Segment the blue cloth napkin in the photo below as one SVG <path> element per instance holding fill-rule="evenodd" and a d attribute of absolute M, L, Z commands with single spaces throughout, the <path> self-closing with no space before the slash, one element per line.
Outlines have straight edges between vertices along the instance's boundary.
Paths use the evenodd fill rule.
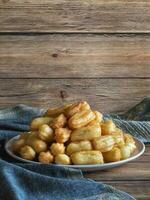
<path fill-rule="evenodd" d="M 18 105 L 17 107 L 0 110 L 0 138 L 1 142 L 0 151 L 0 200 L 35 200 L 90 200 L 130 200 L 135 199 L 124 192 L 117 190 L 110 186 L 106 185 L 102 183 L 98 183 L 92 180 L 84 178 L 80 170 L 66 168 L 58 166 L 48 165 L 41 164 L 41 165 L 21 163 L 18 162 L 7 155 L 4 149 L 4 140 L 12 137 L 18 134 L 22 131 L 26 131 L 29 130 L 28 125 L 32 118 L 39 116 L 43 114 L 43 110 L 23 105 Z M 146 98 L 139 104 L 129 111 L 122 115 L 105 115 L 104 118 L 112 118 L 119 127 L 132 134 L 137 137 L 146 142 L 150 142 L 150 122 L 147 120 L 150 120 L 150 98 Z"/>

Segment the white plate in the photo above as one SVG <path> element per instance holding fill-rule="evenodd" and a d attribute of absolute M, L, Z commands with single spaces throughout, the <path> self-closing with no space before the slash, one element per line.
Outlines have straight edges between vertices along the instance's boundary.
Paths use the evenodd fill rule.
<path fill-rule="evenodd" d="M 136 147 L 137 147 L 135 151 L 130 158 L 123 160 L 115 162 L 101 164 L 91 165 L 60 165 L 58 166 L 62 166 L 81 169 L 83 171 L 89 171 L 104 170 L 116 167 L 131 161 L 139 157 L 143 154 L 145 150 L 145 146 L 144 143 L 139 140 L 135 138 L 134 138 L 136 143 Z M 20 161 L 26 162 L 29 163 L 42 164 L 40 163 L 35 161 L 31 161 L 23 159 L 18 156 L 14 154 L 11 147 L 12 147 L 12 143 L 17 139 L 18 139 L 19 136 L 16 136 L 12 138 L 5 144 L 5 149 L 8 154 L 12 157 Z M 54 165 L 56 164 L 51 164 Z"/>

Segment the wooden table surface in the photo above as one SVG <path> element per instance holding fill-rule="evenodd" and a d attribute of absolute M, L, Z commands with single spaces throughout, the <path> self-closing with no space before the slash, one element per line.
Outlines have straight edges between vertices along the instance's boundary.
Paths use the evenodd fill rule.
<path fill-rule="evenodd" d="M 93 108 L 105 113 L 115 112 L 119 113 L 123 112 L 139 102 L 146 96 L 150 95 L 150 0 L 83 0 L 23 0 L 0 0 L 0 108 L 15 105 L 21 103 L 46 108 L 46 107 L 55 106 L 72 101 L 83 100 L 87 100 Z M 137 160 L 115 169 L 86 174 L 86 177 L 109 184 L 127 192 L 138 199 L 150 199 L 150 145 L 147 143 L 145 154 Z"/>

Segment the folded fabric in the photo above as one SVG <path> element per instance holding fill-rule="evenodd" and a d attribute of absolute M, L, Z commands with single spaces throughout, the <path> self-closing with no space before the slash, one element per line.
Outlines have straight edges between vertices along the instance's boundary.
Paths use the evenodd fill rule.
<path fill-rule="evenodd" d="M 13 108 L 4 109 L 0 111 L 0 137 L 1 141 L 0 154 L 1 159 L 0 162 L 0 199 L 5 200 L 28 200 L 26 199 L 35 200 L 62 200 L 101 200 L 105 199 L 112 200 L 129 200 L 134 198 L 124 192 L 118 190 L 102 183 L 98 183 L 92 180 L 86 179 L 83 176 L 80 170 L 71 169 L 58 166 L 41 164 L 41 165 L 21 163 L 9 157 L 6 153 L 4 149 L 4 144 L 6 139 L 10 138 L 18 134 L 22 131 L 28 131 L 29 129 L 28 125 L 32 118 L 39 116 L 43 114 L 43 110 L 22 105 L 19 105 Z M 118 126 L 122 128 L 126 131 L 141 139 L 146 142 L 150 141 L 150 122 L 148 121 L 150 118 L 150 98 L 147 98 L 135 107 L 129 111 L 122 115 L 105 115 L 105 118 L 112 118 Z M 135 121 L 132 120 L 145 120 L 141 122 Z"/>

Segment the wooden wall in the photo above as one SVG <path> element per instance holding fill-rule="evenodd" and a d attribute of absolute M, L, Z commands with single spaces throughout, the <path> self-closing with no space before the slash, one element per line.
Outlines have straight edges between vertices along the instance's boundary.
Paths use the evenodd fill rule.
<path fill-rule="evenodd" d="M 0 0 L 0 107 L 3 107 L 20 103 L 42 107 L 53 106 L 76 100 L 85 99 L 95 108 L 105 112 L 122 112 L 137 103 L 150 93 L 150 0 L 111 0 L 106 1 L 102 0 L 54 0 Z"/>

